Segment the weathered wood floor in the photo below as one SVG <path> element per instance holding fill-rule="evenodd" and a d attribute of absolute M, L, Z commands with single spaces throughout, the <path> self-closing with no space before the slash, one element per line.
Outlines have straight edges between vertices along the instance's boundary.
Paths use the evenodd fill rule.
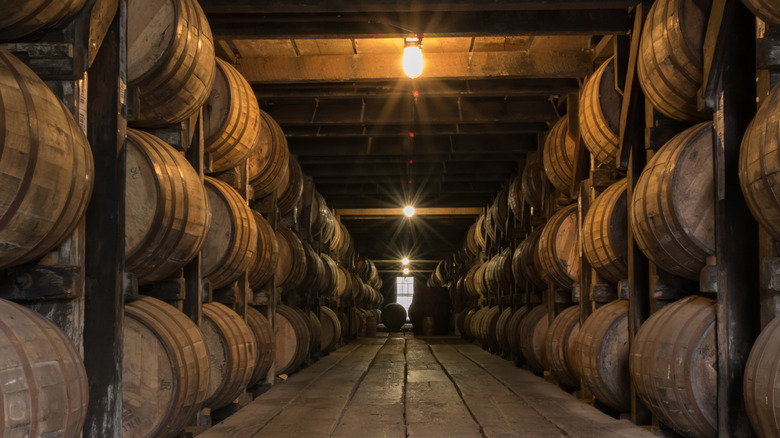
<path fill-rule="evenodd" d="M 228 419 L 210 429 L 200 437 L 426 437 L 653 437 L 650 433 L 624 420 L 616 420 L 579 401 L 552 384 L 474 345 L 454 341 L 430 344 L 414 337 L 380 336 L 373 338 L 362 338 L 352 342 L 272 388 Z"/>

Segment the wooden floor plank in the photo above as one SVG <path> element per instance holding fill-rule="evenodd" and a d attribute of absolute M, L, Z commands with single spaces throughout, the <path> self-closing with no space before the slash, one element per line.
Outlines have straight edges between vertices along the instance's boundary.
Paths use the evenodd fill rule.
<path fill-rule="evenodd" d="M 482 428 L 483 433 L 487 438 L 502 437 L 537 437 L 541 438 L 565 436 L 561 430 L 541 416 L 538 412 L 503 384 L 473 362 L 467 359 L 451 345 L 431 345 L 433 354 L 453 380 L 460 392 L 464 401 Z"/>
<path fill-rule="evenodd" d="M 485 371 L 500 381 L 549 421 L 565 432 L 567 436 L 579 438 L 630 438 L 655 437 L 652 433 L 641 428 L 626 420 L 617 420 L 576 399 L 556 386 L 524 370 L 519 369 L 510 362 L 489 354 L 474 344 L 455 345 L 455 348 Z"/>
<path fill-rule="evenodd" d="M 404 415 L 404 377 L 406 365 L 405 356 L 405 340 L 399 337 L 389 339 L 379 352 L 373 365 L 369 370 L 347 407 L 333 435 L 338 438 L 348 438 L 374 436 L 392 438 L 402 438 L 406 436 L 406 431 Z"/>
<path fill-rule="evenodd" d="M 405 396 L 407 431 L 409 437 L 466 437 L 470 438 L 482 436 L 479 426 L 474 420 L 457 391 L 455 387 L 431 353 L 426 343 L 419 340 L 407 339 L 407 384 Z"/>

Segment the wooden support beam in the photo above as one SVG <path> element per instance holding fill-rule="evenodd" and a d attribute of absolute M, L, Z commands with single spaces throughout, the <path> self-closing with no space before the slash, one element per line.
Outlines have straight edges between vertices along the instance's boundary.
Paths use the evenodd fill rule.
<path fill-rule="evenodd" d="M 84 349 L 84 363 L 89 379 L 89 402 L 83 436 L 87 438 L 118 436 L 122 435 L 122 336 L 124 309 L 122 291 L 122 284 L 125 265 L 124 230 L 125 208 L 125 148 L 126 122 L 123 116 L 124 88 L 126 81 L 126 31 L 127 1 L 120 0 L 119 11 L 114 18 L 91 67 L 89 72 L 87 118 L 100 123 L 88 123 L 87 135 L 92 149 L 95 166 L 95 184 L 86 216 Z"/>
<path fill-rule="evenodd" d="M 476 78 L 480 77 L 551 78 L 582 78 L 592 71 L 592 53 L 588 51 L 551 52 L 516 52 L 431 53 L 425 53 L 425 67 L 423 78 Z M 395 79 L 406 78 L 401 68 L 400 55 L 392 54 L 314 55 L 292 57 L 242 58 L 237 68 L 250 83 L 286 83 L 298 81 L 338 81 Z"/>
<path fill-rule="evenodd" d="M 202 314 L 203 291 L 201 255 L 199 252 L 194 259 L 185 265 L 183 273 L 185 282 L 185 296 L 182 304 L 183 312 L 196 324 L 200 326 Z M 199 178 L 202 183 L 204 176 L 204 138 L 203 133 L 202 110 L 199 110 L 196 116 L 196 122 L 194 126 L 189 127 L 195 131 L 191 142 L 184 155 L 198 174 Z"/>
<path fill-rule="evenodd" d="M 625 82 L 621 112 L 619 132 L 619 142 L 620 148 L 616 158 L 616 167 L 620 169 L 626 169 L 629 165 L 631 151 L 635 150 L 642 145 L 644 126 L 643 119 L 644 105 L 644 99 L 638 77 L 637 70 L 639 51 L 639 45 L 643 26 L 650 7 L 651 2 L 646 2 L 650 4 L 639 3 L 634 9 L 634 27 L 630 33 L 631 37 L 628 60 L 626 65 Z M 622 58 L 618 58 L 619 63 L 616 63 L 616 69 L 621 69 L 620 63 Z"/>
<path fill-rule="evenodd" d="M 715 0 L 713 1 L 703 46 L 703 82 L 698 94 L 698 108 L 699 112 L 711 113 L 715 111 L 718 103 L 722 75 L 727 65 L 725 57 L 727 48 L 734 43 L 730 39 L 733 28 L 733 22 L 736 6 L 741 2 L 732 0 Z"/>

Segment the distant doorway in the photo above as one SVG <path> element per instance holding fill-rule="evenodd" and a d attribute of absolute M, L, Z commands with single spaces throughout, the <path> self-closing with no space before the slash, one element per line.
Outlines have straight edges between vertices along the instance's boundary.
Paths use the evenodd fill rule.
<path fill-rule="evenodd" d="M 396 277 L 396 292 L 397 302 L 403 306 L 406 310 L 408 315 L 409 308 L 411 304 L 414 292 L 414 277 L 402 276 L 404 277 Z"/>

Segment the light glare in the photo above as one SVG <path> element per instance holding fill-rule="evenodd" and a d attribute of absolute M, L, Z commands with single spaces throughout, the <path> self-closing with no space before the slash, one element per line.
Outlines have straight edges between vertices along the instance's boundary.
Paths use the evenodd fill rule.
<path fill-rule="evenodd" d="M 404 207 L 403 211 L 406 216 L 408 217 L 412 217 L 415 213 L 415 209 L 414 207 L 409 205 L 409 206 Z"/>
<path fill-rule="evenodd" d="M 404 268 L 403 271 L 404 275 L 408 275 L 410 271 L 409 272 L 409 268 Z"/>
<path fill-rule="evenodd" d="M 402 65 L 404 73 L 410 78 L 416 78 L 420 76 L 423 70 L 424 62 L 420 42 L 417 38 L 407 38 L 402 59 Z"/>
<path fill-rule="evenodd" d="M 409 263 L 409 259 L 406 257 L 404 257 L 401 261 L 404 266 L 408 265 Z"/>

